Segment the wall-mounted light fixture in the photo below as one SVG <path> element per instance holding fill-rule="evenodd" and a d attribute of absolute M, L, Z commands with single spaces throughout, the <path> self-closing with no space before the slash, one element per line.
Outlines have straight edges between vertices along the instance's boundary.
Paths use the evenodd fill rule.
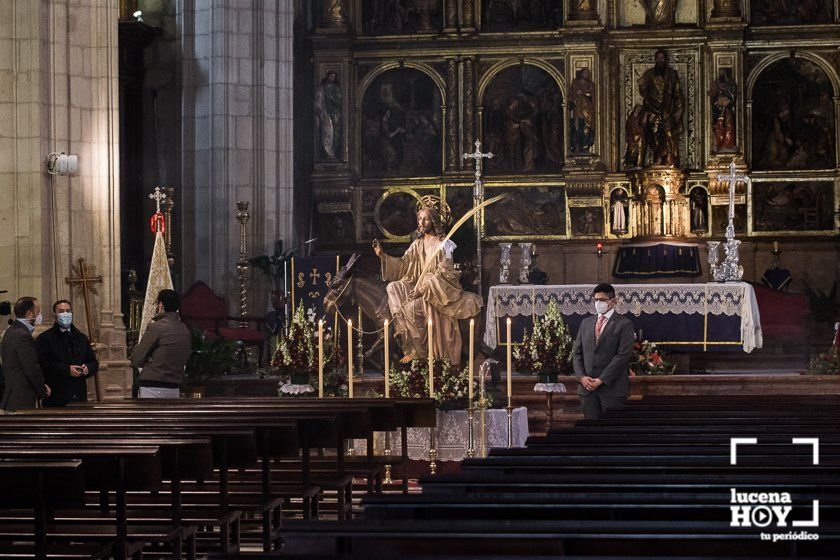
<path fill-rule="evenodd" d="M 75 174 L 78 170 L 78 155 L 69 155 L 63 152 L 53 152 L 48 155 L 46 161 L 46 169 L 49 174 L 54 175 L 66 175 Z"/>

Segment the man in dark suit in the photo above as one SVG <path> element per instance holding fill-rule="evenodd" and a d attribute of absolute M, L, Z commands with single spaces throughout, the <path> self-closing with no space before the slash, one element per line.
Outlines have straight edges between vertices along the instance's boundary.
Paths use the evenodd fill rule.
<path fill-rule="evenodd" d="M 14 310 L 15 320 L 11 321 L 0 343 L 0 358 L 3 364 L 5 379 L 5 388 L 0 404 L 0 408 L 11 412 L 23 408 L 34 408 L 38 398 L 47 398 L 50 394 L 50 389 L 45 383 L 43 374 L 39 365 L 35 344 L 32 334 L 36 326 L 42 322 L 39 303 L 35 297 L 22 297 L 15 303 Z"/>
<path fill-rule="evenodd" d="M 85 402 L 87 398 L 87 380 L 98 372 L 99 364 L 87 336 L 74 326 L 71 303 L 66 300 L 59 300 L 52 307 L 57 320 L 52 327 L 38 336 L 36 343 L 39 361 L 47 383 L 52 388 L 52 394 L 43 403 L 45 407 L 60 407 L 72 402 Z"/>
<path fill-rule="evenodd" d="M 573 349 L 573 363 L 575 374 L 580 383 L 578 392 L 586 419 L 598 419 L 607 408 L 621 405 L 627 398 L 629 391 L 629 363 L 632 357 L 634 342 L 634 324 L 626 317 L 615 312 L 615 289 L 609 284 L 600 284 L 593 289 L 593 297 L 596 315 L 585 318 L 581 323 Z"/>

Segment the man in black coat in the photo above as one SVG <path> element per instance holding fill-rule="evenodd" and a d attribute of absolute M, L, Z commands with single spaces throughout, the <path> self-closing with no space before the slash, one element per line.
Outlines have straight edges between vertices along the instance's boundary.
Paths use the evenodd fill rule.
<path fill-rule="evenodd" d="M 36 338 L 36 346 L 41 367 L 47 383 L 52 388 L 52 395 L 43 401 L 44 407 L 60 407 L 72 402 L 85 402 L 87 398 L 87 380 L 98 372 L 99 364 L 87 336 L 76 328 L 72 323 L 73 316 L 70 302 L 66 300 L 59 300 L 52 306 L 56 319 L 55 325 Z"/>
<path fill-rule="evenodd" d="M 40 304 L 36 298 L 27 296 L 21 298 L 15 303 L 14 310 L 15 319 L 6 330 L 0 343 L 0 360 L 3 364 L 5 381 L 5 386 L 0 407 L 10 413 L 23 408 L 34 408 L 38 398 L 47 398 L 50 394 L 50 387 L 46 385 L 38 360 L 37 353 L 32 333 L 37 325 L 41 324 Z"/>

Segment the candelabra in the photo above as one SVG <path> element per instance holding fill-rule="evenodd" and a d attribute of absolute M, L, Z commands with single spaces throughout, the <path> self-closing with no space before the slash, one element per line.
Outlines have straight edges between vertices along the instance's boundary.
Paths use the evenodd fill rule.
<path fill-rule="evenodd" d="M 500 260 L 499 281 L 501 284 L 505 284 L 509 283 L 509 279 L 511 260 L 510 253 L 512 244 L 508 242 L 499 243 L 500 251 Z"/>
<path fill-rule="evenodd" d="M 532 253 L 533 243 L 529 242 L 518 243 L 521 249 L 519 279 L 519 284 L 528 284 L 531 265 L 532 263 Z"/>
<path fill-rule="evenodd" d="M 739 247 L 742 241 L 735 239 L 734 223 L 735 211 L 735 194 L 737 182 L 745 182 L 748 188 L 751 184 L 751 180 L 747 175 L 736 173 L 736 165 L 731 161 L 728 174 L 717 174 L 717 181 L 729 181 L 728 196 L 729 200 L 728 209 L 728 223 L 725 234 L 724 249 L 726 256 L 722 264 L 718 265 L 717 250 L 714 254 L 716 262 L 712 263 L 712 254 L 710 245 L 709 263 L 712 270 L 714 279 L 719 282 L 736 282 L 741 280 L 743 276 L 743 267 L 739 263 Z"/>
<path fill-rule="evenodd" d="M 717 275 L 719 255 L 719 250 L 720 242 L 716 241 L 708 241 L 707 244 L 708 250 L 708 254 L 707 261 L 710 267 L 710 275 L 711 279 L 716 279 Z"/>
<path fill-rule="evenodd" d="M 240 326 L 245 329 L 248 325 L 247 318 L 247 282 L 248 274 L 247 247 L 246 225 L 250 218 L 250 214 L 248 212 L 249 202 L 245 201 L 238 201 L 236 218 L 240 225 L 240 239 L 239 260 L 237 263 L 237 268 L 240 291 Z"/>

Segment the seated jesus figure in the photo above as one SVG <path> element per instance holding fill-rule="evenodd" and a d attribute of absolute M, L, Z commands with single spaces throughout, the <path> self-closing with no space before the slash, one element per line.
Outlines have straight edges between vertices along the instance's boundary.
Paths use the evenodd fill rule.
<path fill-rule="evenodd" d="M 432 319 L 432 339 L 433 353 L 436 360 L 447 358 L 454 365 L 460 365 L 462 342 L 457 320 L 476 317 L 482 305 L 482 297 L 463 290 L 459 283 L 460 273 L 454 267 L 452 256 L 455 245 L 451 240 L 443 241 L 446 234 L 441 212 L 431 204 L 424 204 L 417 213 L 419 237 L 409 247 L 401 258 L 390 256 L 384 253 L 378 241 L 373 242 L 374 251 L 381 260 L 383 280 L 390 282 L 387 286 L 388 303 L 393 319 L 394 333 L 404 353 L 403 364 L 415 358 L 424 358 L 428 353 L 428 335 L 427 320 Z"/>

